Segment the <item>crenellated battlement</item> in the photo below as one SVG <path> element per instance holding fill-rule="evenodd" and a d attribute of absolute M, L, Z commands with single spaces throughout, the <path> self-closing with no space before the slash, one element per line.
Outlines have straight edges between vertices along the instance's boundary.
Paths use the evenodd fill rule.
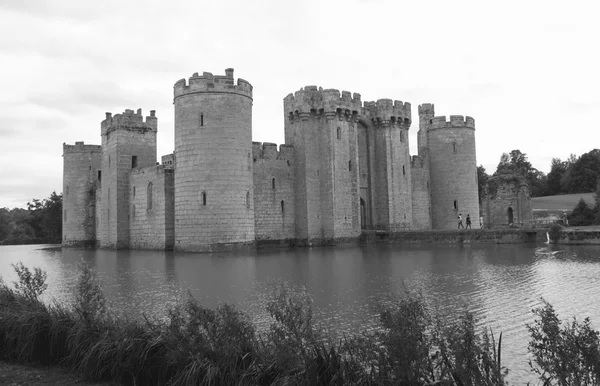
<path fill-rule="evenodd" d="M 307 86 L 297 91 L 293 94 L 290 94 L 284 98 L 284 108 L 286 114 L 295 114 L 316 112 L 319 113 L 333 113 L 351 115 L 353 112 L 359 114 L 362 110 L 361 96 L 357 93 L 352 94 L 347 91 L 341 91 L 334 89 L 325 89 L 315 86 Z"/>
<path fill-rule="evenodd" d="M 63 142 L 63 155 L 67 154 L 78 153 L 101 153 L 101 145 L 85 145 L 83 141 L 80 142 L 76 142 L 75 145 L 69 145 Z"/>
<path fill-rule="evenodd" d="M 198 93 L 227 93 L 238 94 L 252 98 L 253 88 L 249 82 L 240 78 L 237 79 L 237 85 L 234 81 L 233 72 L 234 68 L 229 68 L 225 70 L 225 75 L 214 75 L 209 72 L 203 72 L 201 76 L 195 72 L 186 83 L 185 78 L 181 79 L 174 84 L 174 99 L 178 98 L 179 96 Z"/>
<path fill-rule="evenodd" d="M 475 129 L 475 122 L 473 118 L 468 116 L 465 117 L 461 115 L 451 115 L 448 121 L 447 117 L 443 116 L 433 117 L 431 123 L 430 129 L 451 128 L 470 128 Z"/>
<path fill-rule="evenodd" d="M 331 116 L 338 115 L 340 119 L 344 118 L 349 119 L 353 117 L 356 118 L 360 116 L 374 121 L 411 124 L 411 106 L 409 102 L 395 101 L 388 99 L 381 99 L 376 102 L 366 102 L 362 103 L 360 94 L 346 91 L 341 92 L 336 89 L 325 89 L 315 86 L 307 86 L 284 98 L 284 109 L 290 120 L 311 114 L 315 114 L 319 115 L 323 114 Z"/>
<path fill-rule="evenodd" d="M 169 153 L 171 154 L 163 155 L 161 158 L 161 164 L 165 166 L 166 167 L 174 167 L 175 159 L 174 153 Z"/>
<path fill-rule="evenodd" d="M 406 124 L 409 126 L 411 122 L 411 104 L 408 102 L 403 103 L 402 101 L 387 99 L 380 99 L 375 102 L 364 102 L 363 115 L 364 115 L 374 121 L 379 122 L 389 122 L 393 124 Z"/>
<path fill-rule="evenodd" d="M 106 112 L 106 117 L 101 123 L 102 134 L 119 129 L 146 131 L 157 131 L 157 118 L 155 114 L 155 110 L 150 110 L 150 115 L 144 120 L 142 114 L 142 110 L 140 107 L 135 113 L 132 109 L 127 109 L 121 114 L 117 114 L 113 116 L 111 112 Z"/>
<path fill-rule="evenodd" d="M 428 103 L 424 103 L 418 106 L 418 114 L 421 115 L 435 115 L 434 104 Z"/>
<path fill-rule="evenodd" d="M 294 149 L 292 145 L 281 144 L 278 151 L 277 144 L 265 142 L 266 143 L 256 142 L 252 142 L 252 146 L 253 158 L 256 162 L 257 159 L 273 159 L 293 161 L 294 157 Z"/>

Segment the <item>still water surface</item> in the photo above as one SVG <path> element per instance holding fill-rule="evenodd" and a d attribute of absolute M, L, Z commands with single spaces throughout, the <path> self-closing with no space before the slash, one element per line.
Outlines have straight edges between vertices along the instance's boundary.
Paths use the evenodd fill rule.
<path fill-rule="evenodd" d="M 242 254 L 182 254 L 169 252 L 62 249 L 51 246 L 0 246 L 0 274 L 8 284 L 17 278 L 10 264 L 22 261 L 28 267 L 39 267 L 47 271 L 49 288 L 45 299 L 67 303 L 71 301 L 77 276 L 77 263 L 82 259 L 97 271 L 112 309 L 120 314 L 134 317 L 144 313 L 158 317 L 163 316 L 167 307 L 185 297 L 188 290 L 205 305 L 212 308 L 223 302 L 231 303 L 247 311 L 259 324 L 265 322 L 264 300 L 272 293 L 273 284 L 284 281 L 294 285 L 305 285 L 313 297 L 316 317 L 320 323 L 336 332 L 358 332 L 375 327 L 376 317 L 372 306 L 389 295 L 402 294 L 408 289 L 422 294 L 431 305 L 447 311 L 466 306 L 480 319 L 480 324 L 503 332 L 503 363 L 509 367 L 511 384 L 523 384 L 535 380 L 527 365 L 527 343 L 529 338 L 525 325 L 533 321 L 532 309 L 540 304 L 540 296 L 551 302 L 561 317 L 590 317 L 595 328 L 600 327 L 600 246 L 556 246 L 523 244 L 516 245 L 430 246 L 380 246 L 337 248 L 323 248 L 264 251 Z"/>

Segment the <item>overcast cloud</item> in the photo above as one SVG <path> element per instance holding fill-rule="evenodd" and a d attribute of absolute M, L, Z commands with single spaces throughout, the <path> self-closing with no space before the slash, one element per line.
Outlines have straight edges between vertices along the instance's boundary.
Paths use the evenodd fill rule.
<path fill-rule="evenodd" d="M 599 11 L 595 1 L 410 1 L 284 1 L 221 0 L 215 1 L 35 1 L 18 0 L 0 2 L 0 202 L 0 207 L 24 206 L 33 198 L 41 198 L 62 190 L 62 142 L 100 144 L 100 124 L 105 112 L 121 113 L 126 109 L 156 110 L 159 121 L 158 156 L 173 152 L 173 123 L 172 86 L 179 79 L 204 71 L 223 74 L 226 67 L 234 67 L 236 77 L 244 78 L 254 85 L 253 140 L 283 143 L 283 97 L 301 87 L 313 85 L 361 93 L 363 102 L 387 97 L 412 103 L 413 125 L 410 131 L 411 153 L 416 155 L 417 105 L 428 102 L 435 104 L 436 115 L 469 115 L 476 119 L 477 162 L 493 173 L 502 153 L 516 148 L 527 154 L 534 167 L 548 173 L 551 157 L 567 158 L 571 152 L 578 155 L 600 146 L 596 115 L 600 110 Z"/>

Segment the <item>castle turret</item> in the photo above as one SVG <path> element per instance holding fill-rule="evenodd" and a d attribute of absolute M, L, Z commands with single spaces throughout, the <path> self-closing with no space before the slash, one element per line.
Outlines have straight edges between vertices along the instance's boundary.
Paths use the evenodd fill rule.
<path fill-rule="evenodd" d="M 312 242 L 358 236 L 360 232 L 360 209 L 359 205 L 357 124 L 362 105 L 359 94 L 352 95 L 346 91 L 340 92 L 334 89 L 324 89 L 314 86 L 307 86 L 295 93 L 289 95 L 284 99 L 285 129 L 286 144 L 294 145 L 294 163 L 296 167 L 295 195 L 296 203 L 296 232 L 299 239 Z"/>
<path fill-rule="evenodd" d="M 114 116 L 110 113 L 106 113 L 106 118 L 101 124 L 102 146 L 102 165 L 100 203 L 98 238 L 101 247 L 122 248 L 129 248 L 130 222 L 130 178 L 130 173 L 133 168 L 155 165 L 157 157 L 156 147 L 157 121 L 154 110 L 150 110 L 150 115 L 144 120 L 141 109 L 135 111 L 128 109 L 123 113 Z M 153 210 L 150 201 L 146 208 L 140 208 L 137 210 Z"/>
<path fill-rule="evenodd" d="M 410 170 L 411 160 L 409 150 L 408 131 L 411 124 L 411 103 L 386 99 L 381 99 L 376 102 L 365 102 L 363 112 L 366 118 L 372 125 L 370 136 L 374 156 L 373 183 L 375 224 L 379 227 L 393 231 L 401 230 L 409 228 L 412 221 L 412 180 Z"/>
<path fill-rule="evenodd" d="M 225 69 L 226 75 L 216 76 L 205 71 L 201 76 L 196 73 L 187 81 L 181 78 L 174 86 L 175 125 L 175 249 L 186 251 L 212 251 L 218 249 L 228 249 L 255 242 L 253 199 L 252 142 L 252 85 L 243 79 L 234 80 L 233 69 Z"/>
<path fill-rule="evenodd" d="M 95 193 L 96 177 L 101 165 L 101 147 L 97 145 L 86 145 L 82 142 L 77 142 L 73 145 L 63 144 L 63 207 L 62 246 L 77 246 L 94 247 L 96 242 L 96 232 L 95 209 L 96 197 Z"/>
<path fill-rule="evenodd" d="M 468 213 L 473 220 L 473 228 L 478 227 L 479 206 L 475 138 L 475 126 L 473 118 L 456 115 L 452 115 L 448 121 L 445 117 L 431 117 L 427 114 L 420 114 L 420 120 L 429 119 L 427 123 L 426 138 L 429 157 L 430 173 L 432 225 L 433 229 L 456 229 L 458 214 L 462 215 L 463 223 Z M 433 105 L 421 105 L 430 107 L 433 114 Z"/>

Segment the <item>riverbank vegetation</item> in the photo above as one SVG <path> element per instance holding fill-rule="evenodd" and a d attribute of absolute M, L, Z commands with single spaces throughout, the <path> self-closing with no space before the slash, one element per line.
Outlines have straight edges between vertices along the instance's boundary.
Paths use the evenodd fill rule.
<path fill-rule="evenodd" d="M 9 208 L 0 208 L 0 245 L 24 244 L 61 243 L 62 231 L 62 194 L 56 194 L 54 191 L 49 197 L 41 200 L 35 199 L 27 203 L 27 209 L 19 208 L 7 209 Z"/>
<path fill-rule="evenodd" d="M 312 312 L 312 302 L 307 292 L 280 285 L 265 305 L 271 318 L 269 329 L 258 331 L 246 314 L 230 305 L 221 305 L 215 310 L 207 309 L 191 297 L 184 303 L 170 309 L 165 320 L 120 319 L 113 316 L 107 306 L 100 286 L 93 271 L 82 263 L 73 305 L 47 304 L 39 300 L 46 287 L 46 274 L 38 269 L 30 270 L 19 263 L 15 267 L 19 280 L 12 286 L 0 282 L 0 360 L 61 366 L 91 381 L 111 381 L 123 384 L 174 385 L 210 384 L 219 385 L 293 385 L 300 384 L 323 385 L 503 385 L 508 371 L 502 364 L 502 334 L 496 335 L 489 330 L 478 331 L 473 314 L 466 309 L 449 319 L 433 314 L 421 298 L 407 295 L 378 306 L 380 327 L 376 332 L 346 337 L 336 341 L 327 338 L 315 325 Z M 528 327 L 530 334 L 531 367 L 543 384 L 570 385 L 590 385 L 600 383 L 600 343 L 598 331 L 593 330 L 588 319 L 562 324 L 550 304 L 544 303 L 535 311 L 536 321 Z"/>

